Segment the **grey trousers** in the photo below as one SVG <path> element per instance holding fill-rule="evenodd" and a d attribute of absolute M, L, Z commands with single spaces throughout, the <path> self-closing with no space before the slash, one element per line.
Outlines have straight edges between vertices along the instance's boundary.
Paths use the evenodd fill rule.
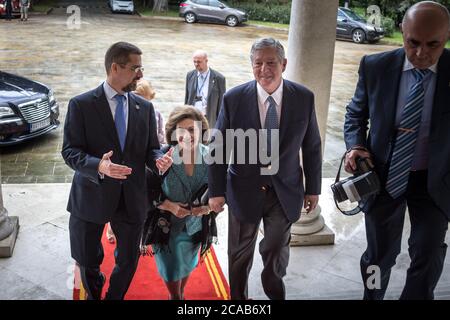
<path fill-rule="evenodd" d="M 263 210 L 264 239 L 259 243 L 259 249 L 264 265 L 261 278 L 264 291 L 270 300 L 285 300 L 285 289 L 283 278 L 286 274 L 286 270 L 289 262 L 289 248 L 291 223 L 286 217 L 274 189 L 268 189 L 266 193 Z M 229 215 L 228 248 L 229 270 L 229 278 L 231 295 L 231 299 L 236 300 L 244 300 L 248 299 L 248 278 L 252 266 L 254 253 L 260 222 L 256 223 L 247 223 L 237 220 L 230 210 Z"/>

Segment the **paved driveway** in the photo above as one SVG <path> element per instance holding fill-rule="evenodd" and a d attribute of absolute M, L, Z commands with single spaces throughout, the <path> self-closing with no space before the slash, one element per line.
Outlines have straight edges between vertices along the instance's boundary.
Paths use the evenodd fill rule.
<path fill-rule="evenodd" d="M 185 73 L 192 69 L 191 54 L 196 49 L 202 48 L 209 52 L 210 66 L 220 71 L 226 76 L 228 89 L 253 78 L 248 58 L 252 42 L 259 37 L 272 36 L 278 38 L 287 46 L 287 31 L 247 26 L 232 28 L 220 25 L 202 24 L 189 25 L 178 19 L 142 18 L 136 15 L 111 14 L 105 5 L 105 1 L 78 1 L 82 4 L 80 29 L 69 29 L 66 23 L 69 16 L 64 7 L 57 8 L 49 15 L 33 16 L 26 24 L 19 21 L 7 22 L 0 19 L 0 69 L 28 77 L 52 86 L 61 107 L 61 121 L 64 122 L 68 101 L 73 96 L 96 87 L 105 79 L 105 73 L 103 65 L 104 53 L 113 42 L 124 40 L 138 45 L 144 51 L 143 62 L 146 69 L 144 76 L 152 81 L 157 93 L 153 104 L 167 117 L 172 108 L 184 102 Z M 46 136 L 21 145 L 1 149 L 1 164 L 2 182 L 11 183 L 59 182 L 71 182 L 72 172 L 64 163 L 60 155 L 62 140 L 62 127 Z M 349 42 L 337 41 L 325 154 L 324 177 L 334 176 L 337 161 L 344 149 L 342 138 L 342 128 L 345 105 L 352 95 L 356 82 L 359 59 L 365 54 L 386 50 L 392 47 L 373 45 L 355 45 Z"/>

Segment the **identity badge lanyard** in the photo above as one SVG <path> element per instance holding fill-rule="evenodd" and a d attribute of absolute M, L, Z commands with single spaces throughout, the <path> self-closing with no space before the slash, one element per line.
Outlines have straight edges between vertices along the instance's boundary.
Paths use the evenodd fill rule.
<path fill-rule="evenodd" d="M 202 84 L 201 85 L 198 89 L 197 92 L 197 96 L 200 96 L 198 97 L 202 96 L 202 90 L 206 81 L 208 78 L 210 71 L 210 69 L 203 80 Z M 202 78 L 201 75 L 198 77 Z"/>

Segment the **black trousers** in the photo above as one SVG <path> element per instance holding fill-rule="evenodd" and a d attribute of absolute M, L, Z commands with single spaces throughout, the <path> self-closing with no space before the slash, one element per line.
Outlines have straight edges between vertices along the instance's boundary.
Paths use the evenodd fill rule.
<path fill-rule="evenodd" d="M 6 18 L 7 20 L 11 20 L 12 18 L 12 5 L 6 5 Z"/>
<path fill-rule="evenodd" d="M 88 299 L 100 299 L 101 295 L 101 290 L 104 282 L 103 275 L 100 271 L 100 266 L 104 258 L 103 248 L 101 242 L 104 226 L 83 220 L 71 214 L 69 222 L 69 228 L 72 258 L 79 264 L 83 285 L 86 290 Z M 132 280 L 137 267 L 139 256 L 139 246 L 143 227 L 141 223 L 133 223 L 120 218 L 126 215 L 123 210 L 125 210 L 123 201 L 121 199 L 119 208 L 111 221 L 111 226 L 115 234 L 116 240 L 116 248 L 114 253 L 115 259 L 115 266 L 111 275 L 109 288 L 105 298 L 109 300 L 122 300 L 126 293 Z"/>
<path fill-rule="evenodd" d="M 274 189 L 268 189 L 265 196 L 263 212 L 264 236 L 263 240 L 259 243 L 259 251 L 262 257 L 264 267 L 261 276 L 262 283 L 265 293 L 270 299 L 277 300 L 281 300 L 285 299 L 285 287 L 283 281 L 289 261 L 289 245 L 291 236 L 290 232 L 291 224 L 285 215 Z M 242 222 L 236 219 L 230 210 L 229 215 L 228 248 L 229 268 L 229 276 L 231 299 L 236 300 L 244 300 L 248 299 L 248 278 L 252 266 L 254 253 L 260 222 L 255 224 Z"/>
<path fill-rule="evenodd" d="M 448 225 L 447 217 L 436 205 L 427 192 L 427 171 L 418 171 L 410 173 L 406 194 L 394 200 L 384 191 L 378 196 L 373 205 L 365 215 L 366 234 L 368 246 L 361 259 L 361 272 L 365 288 L 364 299 L 383 299 L 388 285 L 391 269 L 396 264 L 396 257 L 400 253 L 403 227 L 406 207 L 408 207 L 411 225 L 411 233 L 408 241 L 411 263 L 407 272 L 406 282 L 403 290 L 400 299 L 434 299 L 433 293 L 442 272 L 447 246 L 444 241 Z M 378 289 L 373 280 L 374 271 L 373 266 L 379 267 L 380 273 L 380 279 Z"/>

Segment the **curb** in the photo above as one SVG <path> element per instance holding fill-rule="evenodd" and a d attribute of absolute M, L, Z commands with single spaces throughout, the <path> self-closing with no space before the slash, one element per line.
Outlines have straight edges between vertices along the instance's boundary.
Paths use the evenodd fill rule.
<path fill-rule="evenodd" d="M 140 13 L 136 11 L 136 15 L 137 14 L 142 18 L 147 19 L 151 19 L 168 20 L 177 21 L 181 20 L 184 21 L 183 18 L 179 17 L 161 16 L 149 16 L 143 15 Z"/>

